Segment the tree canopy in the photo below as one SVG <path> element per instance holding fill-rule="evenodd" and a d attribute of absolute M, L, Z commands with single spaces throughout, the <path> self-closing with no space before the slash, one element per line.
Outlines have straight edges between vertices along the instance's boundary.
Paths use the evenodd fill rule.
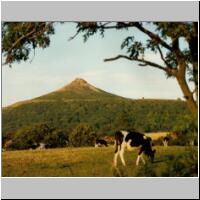
<path fill-rule="evenodd" d="M 30 54 L 31 50 L 33 50 L 38 47 L 41 48 L 45 48 L 49 46 L 50 42 L 50 35 L 54 34 L 54 29 L 53 22 L 3 22 L 2 25 L 2 51 L 4 58 L 5 56 L 5 62 L 2 64 L 8 64 L 11 66 L 12 63 L 16 62 L 25 61 L 29 59 Z"/>
<path fill-rule="evenodd" d="M 197 114 L 198 108 L 198 26 L 197 22 L 154 22 L 150 23 L 144 22 L 78 22 L 77 25 L 77 32 L 72 38 L 73 40 L 78 34 L 82 34 L 85 42 L 89 39 L 88 38 L 97 33 L 100 33 L 101 36 L 104 36 L 106 30 L 110 29 L 121 30 L 126 30 L 133 29 L 133 31 L 127 33 L 132 34 L 127 36 L 121 44 L 121 49 L 126 49 L 126 54 L 121 54 L 111 58 L 107 58 L 104 60 L 105 62 L 117 60 L 122 58 L 127 59 L 131 61 L 137 61 L 141 67 L 149 66 L 156 68 L 165 72 L 168 77 L 175 77 L 181 89 L 190 109 L 192 113 Z M 159 54 L 161 60 L 163 64 L 158 63 L 150 61 L 145 58 L 145 54 L 148 50 L 156 54 Z M 148 39 L 144 41 L 138 41 L 134 36 L 134 29 L 140 30 L 140 32 L 148 37 Z M 182 38 L 187 45 L 183 50 L 180 45 Z M 189 85 L 190 80 L 194 83 L 194 89 L 192 90 Z M 153 28 L 149 28 L 150 24 Z M 190 77 L 187 79 L 187 75 Z"/>

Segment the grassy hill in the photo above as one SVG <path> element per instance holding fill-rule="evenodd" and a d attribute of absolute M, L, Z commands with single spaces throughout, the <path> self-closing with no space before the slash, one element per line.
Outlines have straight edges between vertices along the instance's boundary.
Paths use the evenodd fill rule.
<path fill-rule="evenodd" d="M 79 123 L 87 123 L 91 125 L 96 132 L 107 134 L 113 134 L 114 131 L 121 128 L 134 128 L 139 130 L 148 132 L 155 131 L 170 131 L 183 116 L 189 113 L 186 103 L 180 100 L 162 100 L 146 99 L 134 100 L 122 97 L 106 92 L 91 85 L 82 79 L 75 79 L 73 82 L 58 90 L 31 100 L 19 102 L 10 106 L 3 108 L 2 113 L 2 125 L 3 136 L 16 131 L 20 128 L 39 123 L 45 123 L 52 127 L 70 131 Z"/>

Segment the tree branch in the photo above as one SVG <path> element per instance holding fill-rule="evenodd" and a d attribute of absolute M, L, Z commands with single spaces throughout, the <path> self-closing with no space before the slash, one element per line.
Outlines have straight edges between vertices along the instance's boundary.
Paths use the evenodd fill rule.
<path fill-rule="evenodd" d="M 134 27 L 138 29 L 142 32 L 149 36 L 150 38 L 155 40 L 159 43 L 164 47 L 169 50 L 172 51 L 172 47 L 169 45 L 156 34 L 143 27 L 139 22 L 135 22 L 125 23 L 121 22 L 122 25 L 124 25 L 120 28 L 125 28 Z M 111 26 L 98 26 L 97 24 L 96 28 L 111 29 L 115 28 L 116 29 L 121 27 L 115 26 L 117 25 Z"/>
<path fill-rule="evenodd" d="M 128 60 L 141 62 L 142 64 L 139 65 L 142 66 L 146 66 L 148 65 L 162 70 L 168 73 L 169 73 L 168 68 L 166 67 L 164 67 L 156 63 L 153 63 L 153 62 L 142 59 L 137 58 L 133 58 L 123 55 L 118 55 L 118 56 L 111 58 L 104 59 L 104 62 L 112 61 L 117 60 L 121 58 L 128 59 Z"/>
<path fill-rule="evenodd" d="M 161 48 L 160 49 L 159 45 L 157 45 L 157 48 L 160 54 L 160 56 L 163 61 L 166 65 L 167 67 L 169 65 L 164 58 Z"/>
<path fill-rule="evenodd" d="M 48 25 L 53 23 L 54 22 L 50 22 L 47 26 L 46 24 L 43 29 L 38 31 L 37 33 L 35 27 L 29 32 L 24 35 L 23 35 L 16 40 L 13 44 L 8 50 L 7 57 L 5 63 L 2 64 L 5 65 L 9 63 L 10 55 L 12 51 L 20 42 L 26 38 L 30 37 L 28 38 L 33 39 L 35 37 L 37 36 L 35 35 L 39 35 L 47 30 Z M 30 29 L 30 24 L 29 27 Z M 34 36 L 31 36 L 32 35 Z"/>
<path fill-rule="evenodd" d="M 14 47 L 21 41 L 27 37 L 28 37 L 35 32 L 35 27 L 33 30 L 24 35 L 23 35 L 15 41 L 8 51 L 9 52 L 11 52 Z"/>
<path fill-rule="evenodd" d="M 165 41 L 160 38 L 159 36 L 152 32 L 147 29 L 144 28 L 140 23 L 136 22 L 135 21 L 134 26 L 144 33 L 147 34 L 150 38 L 155 40 L 162 45 L 162 46 L 171 51 L 172 49 L 172 47 L 168 45 Z"/>
<path fill-rule="evenodd" d="M 46 31 L 49 24 L 50 24 L 54 23 L 52 22 L 47 25 L 45 25 L 43 29 L 37 32 L 36 33 L 35 30 L 36 31 L 34 27 L 30 32 L 26 33 L 28 34 L 23 35 L 15 41 L 8 51 L 8 52 L 12 51 L 12 50 L 19 42 L 28 37 L 34 33 L 35 31 L 35 34 L 35 35 L 40 34 Z"/>
<path fill-rule="evenodd" d="M 68 41 L 70 41 L 74 39 L 79 33 L 81 30 L 81 28 L 79 28 L 76 33 L 77 34 L 75 34 L 68 39 Z"/>
<path fill-rule="evenodd" d="M 48 26 L 54 23 L 55 22 L 51 22 L 49 23 L 42 28 L 44 29 L 42 29 L 37 32 L 36 31 L 32 37 L 29 38 L 32 39 L 38 36 L 39 35 L 40 35 L 45 32 L 48 28 Z"/>
<path fill-rule="evenodd" d="M 166 66 L 167 73 L 170 75 L 172 75 L 176 76 L 177 72 L 177 71 L 176 67 L 174 70 L 172 67 L 169 63 L 168 64 L 163 55 L 163 53 L 160 47 L 159 48 L 159 44 L 157 47 L 160 54 L 161 58 L 165 64 Z"/>
<path fill-rule="evenodd" d="M 120 22 L 120 25 L 112 25 L 106 26 L 112 22 L 106 22 L 108 23 L 97 25 L 99 24 L 93 25 L 92 23 L 91 27 L 89 24 L 87 27 L 80 27 L 75 35 L 70 38 L 70 40 L 74 39 L 80 32 L 82 30 L 86 30 L 90 28 L 97 29 L 120 29 L 134 27 L 138 29 L 142 32 L 147 35 L 152 39 L 158 42 L 158 44 L 160 44 L 167 49 L 171 51 L 173 51 L 173 48 L 163 40 L 160 37 L 160 36 L 152 32 L 145 28 L 138 22 L 131 22 L 127 23 L 123 22 Z"/>

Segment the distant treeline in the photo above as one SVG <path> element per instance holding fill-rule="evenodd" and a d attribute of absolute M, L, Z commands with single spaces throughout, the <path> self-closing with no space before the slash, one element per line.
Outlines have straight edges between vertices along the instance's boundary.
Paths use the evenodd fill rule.
<path fill-rule="evenodd" d="M 40 123 L 44 123 L 51 127 L 64 130 L 68 132 L 72 131 L 79 123 L 86 123 L 90 125 L 95 132 L 102 133 L 108 135 L 113 135 L 114 131 L 118 129 L 126 129 L 133 128 L 143 132 L 164 131 L 172 131 L 184 118 L 184 116 L 190 115 L 189 111 L 185 102 L 180 100 L 116 100 L 112 101 L 106 100 L 102 101 L 95 100 L 93 101 L 77 101 L 65 102 L 61 101 L 51 102 L 41 102 L 25 104 L 15 107 L 10 107 L 2 110 L 2 127 L 3 137 L 23 127 Z"/>

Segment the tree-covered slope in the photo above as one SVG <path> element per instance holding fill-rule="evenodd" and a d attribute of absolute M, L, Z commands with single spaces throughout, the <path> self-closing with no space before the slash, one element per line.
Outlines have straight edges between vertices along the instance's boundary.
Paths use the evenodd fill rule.
<path fill-rule="evenodd" d="M 88 123 L 93 127 L 95 131 L 107 134 L 112 134 L 116 129 L 125 128 L 134 128 L 143 131 L 164 131 L 171 130 L 181 118 L 183 116 L 189 113 L 186 103 L 180 100 L 160 100 L 148 99 L 132 100 L 108 93 L 89 84 L 85 81 L 81 79 L 76 79 L 70 84 L 56 91 L 28 101 L 20 102 L 5 108 L 3 108 L 2 117 L 2 123 L 3 135 L 5 136 L 9 133 L 15 132 L 16 130 L 25 126 L 32 125 L 39 123 L 45 123 L 56 128 L 63 129 L 70 132 L 78 123 Z"/>

